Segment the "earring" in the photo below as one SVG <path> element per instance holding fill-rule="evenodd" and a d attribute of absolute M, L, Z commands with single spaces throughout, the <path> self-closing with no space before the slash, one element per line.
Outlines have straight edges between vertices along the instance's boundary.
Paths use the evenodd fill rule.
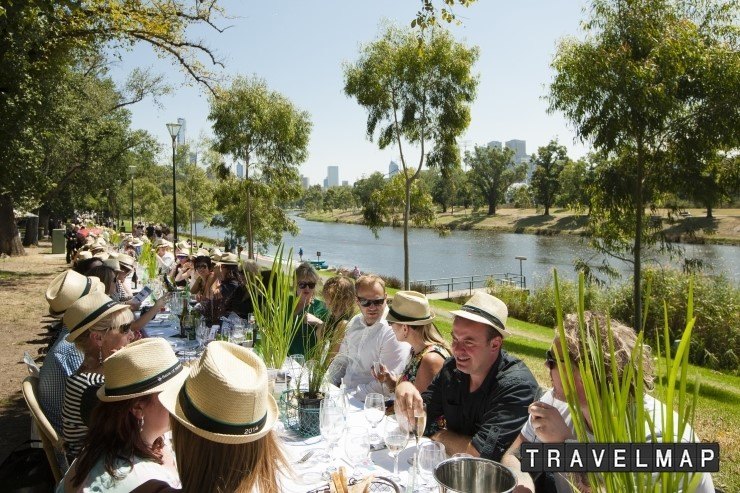
<path fill-rule="evenodd" d="M 101 365 L 103 364 L 102 347 L 99 350 L 99 364 Z"/>
<path fill-rule="evenodd" d="M 139 431 L 142 432 L 144 428 L 144 417 L 142 416 L 139 420 Z"/>

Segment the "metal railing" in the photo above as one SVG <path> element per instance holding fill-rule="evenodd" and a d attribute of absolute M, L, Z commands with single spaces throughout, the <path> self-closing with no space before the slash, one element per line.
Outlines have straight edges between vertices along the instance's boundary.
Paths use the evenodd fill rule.
<path fill-rule="evenodd" d="M 468 290 L 468 294 L 472 295 L 474 289 L 485 287 L 492 283 L 517 287 L 521 289 L 526 289 L 526 276 L 512 273 L 495 273 L 491 274 L 485 274 L 453 277 L 414 281 L 412 284 L 422 289 L 423 294 L 446 292 L 449 299 L 452 292 L 464 290 Z"/>

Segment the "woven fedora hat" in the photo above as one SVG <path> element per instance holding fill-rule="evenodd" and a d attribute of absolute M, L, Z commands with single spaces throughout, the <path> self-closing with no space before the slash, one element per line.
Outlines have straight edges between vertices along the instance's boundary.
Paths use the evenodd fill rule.
<path fill-rule="evenodd" d="M 81 297 L 92 292 L 104 292 L 104 287 L 101 281 L 96 277 L 87 277 L 72 270 L 68 270 L 55 277 L 46 290 L 45 297 L 49 305 L 49 314 L 54 317 L 60 318 L 71 305 Z"/>
<path fill-rule="evenodd" d="M 221 255 L 220 259 L 216 262 L 219 264 L 228 265 L 238 265 L 239 261 L 237 254 L 231 253 L 226 253 L 222 255 Z"/>
<path fill-rule="evenodd" d="M 144 243 L 139 238 L 135 238 L 129 242 L 129 245 L 134 247 L 138 247 L 143 246 Z"/>
<path fill-rule="evenodd" d="M 271 431 L 277 421 L 278 413 L 277 403 L 268 391 L 267 370 L 261 359 L 248 349 L 223 341 L 213 341 L 207 347 L 198 363 L 192 368 L 186 382 L 179 388 L 169 387 L 159 395 L 159 399 L 172 416 L 195 434 L 211 441 L 226 444 L 240 444 L 256 441 Z"/>
<path fill-rule="evenodd" d="M 109 257 L 109 258 L 103 261 L 103 265 L 112 269 L 115 273 L 121 272 L 120 264 L 118 260 Z"/>
<path fill-rule="evenodd" d="M 117 260 L 120 266 L 121 267 L 127 270 L 132 271 L 134 268 L 135 263 L 135 259 L 131 256 L 126 254 L 120 253 L 122 254 L 118 254 Z"/>
<path fill-rule="evenodd" d="M 490 326 L 495 329 L 505 337 L 511 335 L 506 329 L 506 323 L 508 315 L 508 310 L 506 304 L 498 298 L 483 292 L 477 292 L 458 310 L 454 310 L 450 312 L 451 314 Z"/>
<path fill-rule="evenodd" d="M 394 296 L 389 304 L 389 308 L 387 318 L 388 323 L 398 323 L 410 325 L 426 325 L 435 319 L 435 315 L 431 312 L 427 298 L 421 293 L 414 291 L 398 291 Z"/>
<path fill-rule="evenodd" d="M 180 387 L 188 374 L 165 339 L 156 337 L 142 339 L 133 342 L 113 354 L 104 361 L 103 368 L 105 383 L 97 391 L 98 398 L 104 402 L 112 402 L 125 400 L 160 392 L 169 386 Z"/>
<path fill-rule="evenodd" d="M 64 326 L 70 330 L 70 334 L 66 336 L 67 341 L 72 342 L 94 324 L 107 316 L 116 312 L 129 309 L 127 305 L 115 302 L 103 292 L 94 292 L 81 297 L 76 301 L 66 310 L 63 320 Z"/>

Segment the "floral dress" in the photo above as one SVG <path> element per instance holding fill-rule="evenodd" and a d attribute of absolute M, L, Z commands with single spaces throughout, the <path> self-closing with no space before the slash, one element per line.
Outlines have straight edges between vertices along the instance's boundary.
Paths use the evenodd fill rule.
<path fill-rule="evenodd" d="M 412 349 L 410 359 L 399 378 L 398 383 L 405 381 L 413 383 L 415 379 L 422 360 L 425 355 L 431 352 L 438 353 L 443 359 L 447 359 L 450 355 L 449 351 L 441 345 L 434 344 L 428 345 L 419 353 L 415 354 Z"/>

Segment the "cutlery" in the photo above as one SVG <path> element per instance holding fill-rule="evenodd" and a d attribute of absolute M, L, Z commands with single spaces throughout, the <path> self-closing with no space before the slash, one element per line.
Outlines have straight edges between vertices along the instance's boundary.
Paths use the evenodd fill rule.
<path fill-rule="evenodd" d="M 308 451 L 305 455 L 298 460 L 295 464 L 301 464 L 305 462 L 311 458 L 314 454 L 316 452 L 316 448 Z"/>

